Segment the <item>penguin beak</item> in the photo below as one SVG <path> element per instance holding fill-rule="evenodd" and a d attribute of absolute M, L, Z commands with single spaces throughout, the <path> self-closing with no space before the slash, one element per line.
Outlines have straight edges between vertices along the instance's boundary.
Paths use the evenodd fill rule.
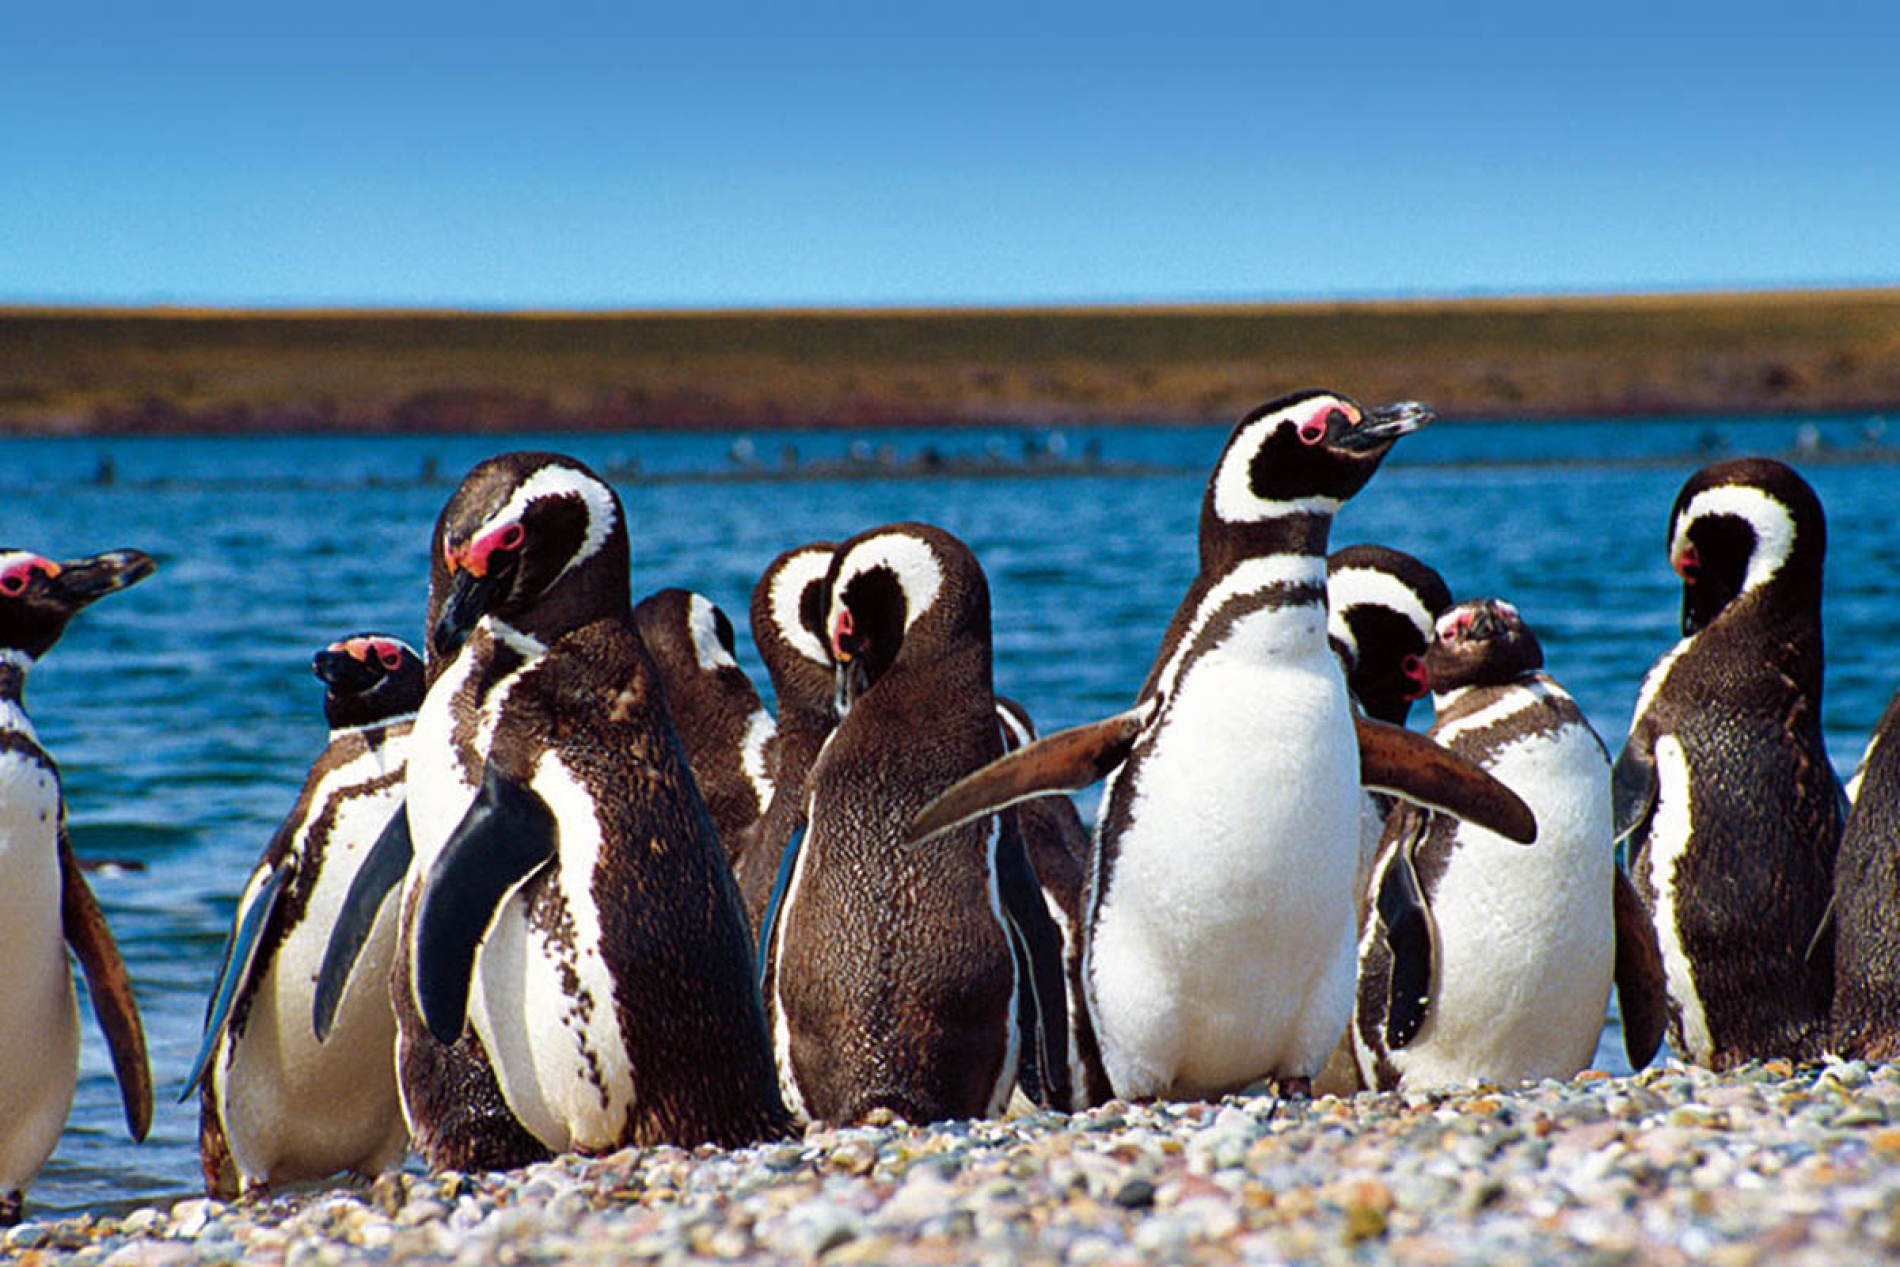
<path fill-rule="evenodd" d="M 1422 428 L 1435 418 L 1434 410 L 1421 402 L 1407 401 L 1377 408 L 1367 412 L 1358 426 L 1342 430 L 1334 442 L 1338 448 L 1351 452 L 1369 452 L 1389 445 L 1399 438 Z"/>
<path fill-rule="evenodd" d="M 507 589 L 507 576 L 492 568 L 479 577 L 465 567 L 454 573 L 442 609 L 430 636 L 437 656 L 446 659 L 457 653 L 474 627 Z"/>
<path fill-rule="evenodd" d="M 355 694 L 371 688 L 384 678 L 382 667 L 367 657 L 360 658 L 347 649 L 346 644 L 336 644 L 317 653 L 313 658 L 313 670 L 316 676 L 323 681 L 335 692 L 341 694 Z"/>
<path fill-rule="evenodd" d="M 57 575 L 52 580 L 51 591 L 56 601 L 70 614 L 109 594 L 127 588 L 153 573 L 157 567 L 155 561 L 141 551 L 126 549 L 107 552 L 93 557 L 63 562 Z"/>

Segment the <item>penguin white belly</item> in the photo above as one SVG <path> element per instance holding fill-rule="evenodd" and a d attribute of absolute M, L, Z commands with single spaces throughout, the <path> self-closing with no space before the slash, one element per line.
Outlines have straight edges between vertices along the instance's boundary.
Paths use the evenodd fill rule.
<path fill-rule="evenodd" d="M 550 1149 L 600 1152 L 620 1146 L 633 1096 L 629 1055 L 621 1032 L 613 975 L 601 954 L 602 927 L 592 887 L 602 848 L 602 834 L 593 795 L 550 753 L 539 762 L 531 786 L 553 812 L 558 825 L 559 854 L 553 864 L 532 876 L 502 903 L 480 948 L 470 995 L 469 1017 L 488 1050 L 504 1097 L 521 1123 Z M 552 923 L 529 920 L 530 897 L 546 884 L 557 884 L 565 918 Z"/>
<path fill-rule="evenodd" d="M 0 961 L 6 965 L 0 981 L 0 1067 L 7 1075 L 0 1078 L 0 1196 L 24 1188 L 52 1153 L 66 1122 L 77 1083 L 79 1044 L 78 1013 L 61 918 L 61 881 L 57 847 L 60 785 L 52 770 L 28 753 L 0 752 Z"/>
<path fill-rule="evenodd" d="M 1517 739 L 1500 750 L 1486 768 L 1530 805 L 1540 828 L 1535 844 L 1521 846 L 1471 824 L 1460 824 L 1455 846 L 1430 898 L 1437 933 L 1432 1006 L 1416 1038 L 1388 1057 L 1408 1087 L 1443 1085 L 1481 1078 L 1506 1083 L 1573 1076 L 1591 1061 L 1603 1026 L 1614 967 L 1612 804 L 1607 760 L 1594 735 L 1574 722 L 1552 735 Z"/>
<path fill-rule="evenodd" d="M 1104 794 L 1104 811 L 1118 793 L 1129 798 L 1127 822 L 1090 931 L 1085 975 L 1107 1072 L 1117 1095 L 1219 1094 L 1266 1076 L 1311 1077 L 1331 1051 L 1351 1016 L 1354 956 L 1354 894 L 1362 802 L 1356 739 L 1342 679 L 1322 640 L 1318 655 L 1261 662 L 1257 655 L 1211 651 L 1184 676 L 1131 776 L 1125 765 Z"/>
<path fill-rule="evenodd" d="M 1667 992 L 1673 1010 L 1679 1010 L 1683 1059 L 1703 1064 L 1712 1057 L 1714 1045 L 1695 979 L 1694 967 L 1683 946 L 1678 928 L 1676 870 L 1689 845 L 1694 823 L 1689 766 L 1680 741 L 1670 734 L 1656 737 L 1653 753 L 1656 776 L 1656 803 L 1652 814 L 1647 852 L 1648 878 L 1655 894 L 1654 920 L 1664 966 Z"/>
<path fill-rule="evenodd" d="M 401 1161 L 408 1135 L 399 1111 L 394 1063 L 395 1022 L 386 987 L 393 958 L 397 923 L 394 903 L 386 903 L 362 949 L 351 987 L 340 1001 L 329 1037 L 318 1045 L 311 1026 L 313 984 L 345 894 L 366 853 L 402 801 L 401 785 L 338 800 L 324 857 L 302 919 L 283 941 L 254 993 L 245 1027 L 231 1052 L 214 1063 L 214 1089 L 234 1164 L 245 1183 L 267 1185 L 354 1169 L 369 1175 Z M 334 771 L 312 799 L 322 806 L 345 789 L 386 772 L 390 765 L 387 746 Z M 299 857 L 307 857 L 308 839 L 297 842 Z"/>

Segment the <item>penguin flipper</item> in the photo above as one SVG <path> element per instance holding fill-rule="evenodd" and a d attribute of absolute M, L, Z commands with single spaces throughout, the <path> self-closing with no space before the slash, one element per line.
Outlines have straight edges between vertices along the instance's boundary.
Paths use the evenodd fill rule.
<path fill-rule="evenodd" d="M 456 1043 L 463 1032 L 477 949 L 506 897 L 555 857 L 559 825 L 547 803 L 529 787 L 500 772 L 492 762 L 485 767 L 482 788 L 423 879 L 417 903 L 412 984 L 416 1004 L 434 1039 L 445 1045 Z"/>
<path fill-rule="evenodd" d="M 1654 808 L 1658 792 L 1658 781 L 1652 747 L 1633 734 L 1619 755 L 1612 772 L 1613 829 L 1615 842 L 1622 845 L 1646 822 Z"/>
<path fill-rule="evenodd" d="M 1123 762 L 1156 708 L 1152 697 L 1133 708 L 1103 720 L 1058 732 L 1026 744 L 965 776 L 925 806 L 911 823 L 910 844 L 922 843 L 949 830 L 1034 797 L 1056 793 L 1079 791 L 1094 783 Z"/>
<path fill-rule="evenodd" d="M 143 1140 L 150 1129 L 154 1103 L 153 1087 L 142 1022 L 124 963 L 102 913 L 80 869 L 62 823 L 58 839 L 62 881 L 62 918 L 64 935 L 84 973 L 94 1014 L 109 1047 L 130 1133 L 135 1142 Z"/>
<path fill-rule="evenodd" d="M 773 885 L 761 917 L 758 942 L 756 970 L 761 997 L 768 999 L 768 966 L 772 947 L 776 932 L 776 925 L 804 839 L 807 822 L 802 820 L 794 830 L 781 851 L 779 863 Z"/>
<path fill-rule="evenodd" d="M 1385 1033 L 1387 1049 L 1400 1050 L 1414 1038 L 1428 1016 L 1435 949 L 1431 915 L 1418 879 L 1410 849 L 1418 831 L 1398 844 L 1382 878 L 1376 904 L 1390 958 Z"/>
<path fill-rule="evenodd" d="M 1473 763 L 1423 735 L 1401 727 L 1356 716 L 1362 786 L 1474 824 L 1522 845 L 1536 841 L 1537 822 L 1529 806 L 1512 790 Z"/>
<path fill-rule="evenodd" d="M 250 895 L 238 910 L 207 1011 L 204 1035 L 178 1101 L 182 1104 L 197 1089 L 211 1063 L 237 997 L 249 986 L 261 940 L 292 867 L 286 859 L 263 873 L 262 880 L 248 887 Z"/>
<path fill-rule="evenodd" d="M 414 856 L 405 801 L 397 805 L 392 816 L 363 859 L 342 902 L 328 940 L 315 985 L 312 1016 L 313 1031 L 319 1042 L 326 1040 L 356 962 L 369 937 L 389 893 L 402 881 Z"/>
<path fill-rule="evenodd" d="M 1631 880 L 1620 866 L 1614 870 L 1613 905 L 1615 928 L 1615 980 L 1626 1053 L 1634 1070 L 1645 1069 L 1661 1045 L 1667 1022 L 1665 973 L 1656 929 Z"/>

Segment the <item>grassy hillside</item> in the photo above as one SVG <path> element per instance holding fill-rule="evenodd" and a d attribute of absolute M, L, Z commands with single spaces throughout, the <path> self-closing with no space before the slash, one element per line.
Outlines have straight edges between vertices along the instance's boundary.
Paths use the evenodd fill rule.
<path fill-rule="evenodd" d="M 1228 420 L 1255 402 L 1296 386 L 1333 385 L 1369 401 L 1417 396 L 1457 416 L 1790 412 L 1900 409 L 1900 289 L 1863 291 L 1178 307 L 661 313 L 272 312 L 0 308 L 0 431 L 19 433 L 285 429 L 611 429 L 790 425 L 851 426 L 970 421 Z"/>

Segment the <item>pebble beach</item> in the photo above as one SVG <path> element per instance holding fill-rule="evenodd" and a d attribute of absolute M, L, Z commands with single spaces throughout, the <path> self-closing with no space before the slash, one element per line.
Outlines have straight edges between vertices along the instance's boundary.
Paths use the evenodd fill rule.
<path fill-rule="evenodd" d="M 1051 1263 L 1278 1262 L 1834 1264 L 1900 1258 L 1900 1066 L 1839 1062 L 1801 1068 L 1774 1060 L 1722 1074 L 1670 1064 L 1621 1078 L 1587 1072 L 1571 1082 L 1295 1100 L 1247 1094 L 1212 1103 L 1110 1104 L 1094 1110 L 914 1127 L 895 1120 L 735 1151 L 644 1148 L 597 1158 L 568 1157 L 500 1175 L 387 1173 L 375 1181 L 234 1206 L 197 1198 L 112 1216 L 29 1221 L 0 1237 L 0 1255 L 25 1263 L 159 1264 L 239 1261 L 305 1267 L 328 1263 L 761 1262 Z"/>

